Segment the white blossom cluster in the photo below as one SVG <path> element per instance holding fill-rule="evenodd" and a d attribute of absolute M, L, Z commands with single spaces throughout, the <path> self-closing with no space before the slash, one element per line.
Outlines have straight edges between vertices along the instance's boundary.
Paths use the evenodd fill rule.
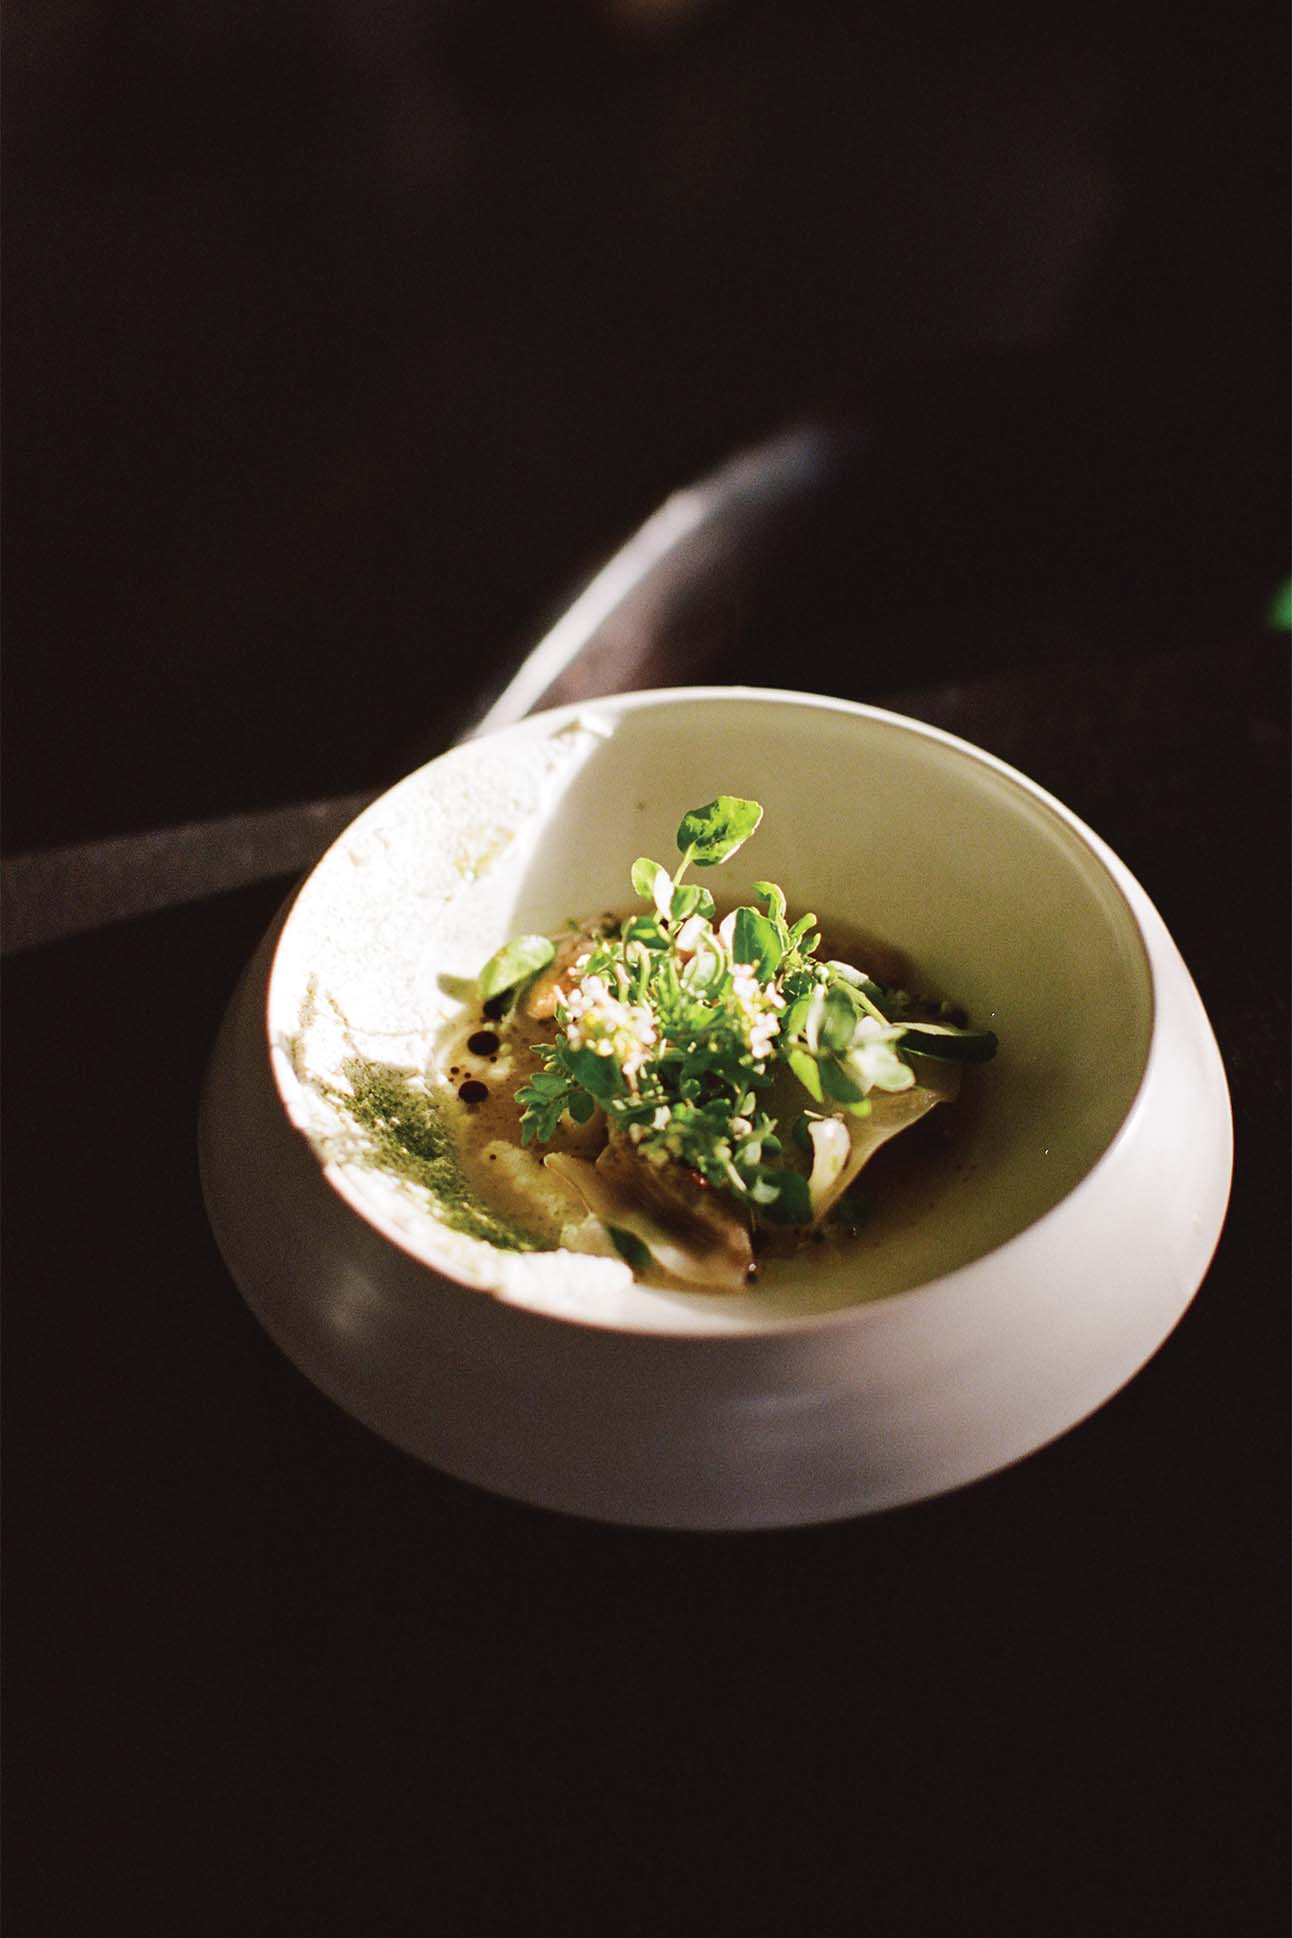
<path fill-rule="evenodd" d="M 637 1074 L 646 1062 L 657 1040 L 653 1014 L 649 1006 L 626 1004 L 600 974 L 588 974 L 577 982 L 564 1001 L 567 1040 L 571 1049 L 589 1048 L 599 1055 L 616 1059 L 629 1086 L 634 1088 Z"/>
<path fill-rule="evenodd" d="M 759 982 L 753 965 L 739 964 L 733 966 L 732 991 L 748 1048 L 756 1061 L 766 1061 L 773 1053 L 773 1038 L 779 1033 L 780 1023 L 778 1012 L 786 1007 L 784 999 L 770 982 L 764 984 Z"/>

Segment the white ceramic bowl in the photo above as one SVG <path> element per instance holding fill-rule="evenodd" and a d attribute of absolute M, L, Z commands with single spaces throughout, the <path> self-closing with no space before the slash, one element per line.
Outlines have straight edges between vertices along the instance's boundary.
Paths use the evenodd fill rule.
<path fill-rule="evenodd" d="M 1222 1225 L 1231 1176 L 1231 1121 L 1222 1064 L 1198 995 L 1159 915 L 1121 862 L 1064 807 L 1001 762 L 933 728 L 867 707 L 792 693 L 723 688 L 645 692 L 543 714 L 433 760 L 367 809 L 319 863 L 245 977 L 214 1053 L 200 1125 L 204 1189 L 221 1250 L 249 1302 L 280 1346 L 326 1394 L 393 1442 L 463 1478 L 534 1503 L 621 1522 L 707 1528 L 772 1526 L 845 1517 L 951 1489 L 1015 1460 L 1081 1420 L 1126 1381 L 1169 1333 L 1203 1278 Z M 1001 1037 L 997 1060 L 974 1071 L 959 1169 L 941 1168 L 917 1217 L 878 1218 L 840 1265 L 806 1261 L 749 1293 L 725 1298 L 638 1285 L 619 1260 L 501 1250 L 446 1226 L 422 1187 L 379 1162 L 347 1111 L 345 1068 L 355 1055 L 417 1074 L 483 961 L 512 933 L 555 930 L 567 917 L 631 903 L 626 871 L 636 854 L 667 855 L 682 811 L 723 791 L 763 801 L 763 827 L 714 882 L 733 900 L 760 878 L 781 881 L 796 912 L 852 923 L 906 951 L 923 986 L 951 994 Z"/>

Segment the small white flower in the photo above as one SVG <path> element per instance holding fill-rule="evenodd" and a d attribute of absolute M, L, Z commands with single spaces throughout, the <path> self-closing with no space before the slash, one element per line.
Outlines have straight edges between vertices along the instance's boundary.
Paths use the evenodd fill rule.
<path fill-rule="evenodd" d="M 624 1004 L 619 995 L 612 993 L 602 975 L 586 975 L 568 999 L 566 1033 L 571 1049 L 590 1048 L 598 1055 L 617 1059 L 630 1088 L 656 1040 L 654 1019 L 648 1006 Z"/>

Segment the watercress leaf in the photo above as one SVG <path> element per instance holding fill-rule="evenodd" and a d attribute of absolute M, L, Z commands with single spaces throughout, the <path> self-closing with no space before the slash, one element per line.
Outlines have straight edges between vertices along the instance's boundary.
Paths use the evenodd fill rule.
<path fill-rule="evenodd" d="M 596 1108 L 596 1100 L 585 1089 L 579 1088 L 571 1092 L 568 1103 L 568 1110 L 571 1117 L 576 1123 L 583 1124 L 591 1118 Z"/>
<path fill-rule="evenodd" d="M 820 1031 L 820 1041 L 831 1051 L 837 1054 L 846 1051 L 851 1044 L 858 1022 L 857 1008 L 847 992 L 846 986 L 833 985 L 828 990 Z"/>
<path fill-rule="evenodd" d="M 766 1186 L 775 1185 L 775 1196 L 766 1201 L 756 1185 L 750 1193 L 760 1203 L 760 1215 L 768 1222 L 779 1224 L 809 1224 L 813 1217 L 807 1181 L 800 1173 L 786 1168 L 764 1168 L 759 1183 Z"/>
<path fill-rule="evenodd" d="M 754 892 L 757 897 L 767 903 L 767 914 L 774 923 L 784 920 L 788 903 L 784 894 L 778 884 L 767 882 L 756 882 L 754 886 Z"/>
<path fill-rule="evenodd" d="M 649 1249 L 641 1239 L 621 1227 L 607 1224 L 606 1231 L 619 1254 L 630 1266 L 634 1272 L 640 1274 L 649 1271 L 653 1261 Z"/>
<path fill-rule="evenodd" d="M 863 973 L 847 962 L 831 959 L 824 964 L 834 979 L 858 987 L 863 986 L 867 980 Z M 813 918 L 808 918 L 810 924 Z"/>
<path fill-rule="evenodd" d="M 815 913 L 807 913 L 798 919 L 789 930 L 789 941 L 791 947 L 797 947 L 801 942 L 803 938 L 813 926 L 817 919 Z"/>
<path fill-rule="evenodd" d="M 810 1004 L 810 993 L 798 997 L 790 1004 L 783 1016 L 781 1035 L 783 1040 L 787 1041 L 798 1034 L 805 1022 Z"/>
<path fill-rule="evenodd" d="M 832 1058 L 826 1057 L 817 1065 L 822 1088 L 829 1096 L 846 1105 L 862 1101 L 863 1092 Z"/>
<path fill-rule="evenodd" d="M 732 941 L 733 957 L 736 962 L 751 964 L 760 980 L 766 981 L 773 976 L 782 958 L 782 947 L 774 925 L 766 916 L 749 907 L 740 907 L 736 912 Z"/>
<path fill-rule="evenodd" d="M 763 810 L 759 803 L 741 798 L 722 795 L 711 802 L 690 811 L 683 817 L 676 836 L 678 850 L 702 867 L 718 865 L 733 855 L 755 831 L 761 821 Z"/>
<path fill-rule="evenodd" d="M 792 1071 L 818 1104 L 823 1101 L 823 1090 L 817 1062 L 808 1052 L 801 1050 L 793 1050 L 788 1053 L 787 1061 Z"/>
<path fill-rule="evenodd" d="M 509 941 L 489 959 L 480 973 L 478 987 L 482 1000 L 487 1001 L 499 996 L 535 975 L 555 958 L 555 946 L 548 937 L 536 935 L 523 935 Z"/>
<path fill-rule="evenodd" d="M 624 924 L 622 933 L 625 944 L 638 943 L 649 950 L 658 952 L 669 949 L 669 938 L 662 929 L 656 915 L 633 917 Z"/>
<path fill-rule="evenodd" d="M 624 1085 L 619 1067 L 613 1056 L 603 1056 L 588 1047 L 568 1049 L 564 1052 L 564 1063 L 577 1082 L 595 1098 L 604 1101 L 622 1093 Z"/>
<path fill-rule="evenodd" d="M 702 887 L 696 884 L 682 884 L 673 888 L 670 880 L 671 896 L 667 912 L 674 922 L 682 922 L 693 914 L 701 912 L 701 904 L 706 898 L 709 903 L 708 914 L 713 912 L 713 900 Z"/>
<path fill-rule="evenodd" d="M 562 1094 L 567 1086 L 567 1080 L 564 1075 L 556 1071 L 544 1069 L 532 1075 L 527 1086 L 528 1090 L 545 1099 Z"/>
<path fill-rule="evenodd" d="M 650 900 L 654 897 L 656 876 L 660 871 L 660 864 L 648 857 L 639 857 L 633 864 L 631 872 L 632 884 L 635 892 L 644 899 Z"/>

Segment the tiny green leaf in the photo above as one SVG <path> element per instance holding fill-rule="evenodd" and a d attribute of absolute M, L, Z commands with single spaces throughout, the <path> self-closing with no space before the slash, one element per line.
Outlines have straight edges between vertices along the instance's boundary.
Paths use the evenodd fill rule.
<path fill-rule="evenodd" d="M 858 1024 L 858 1011 L 844 986 L 832 986 L 828 989 L 820 1033 L 820 1040 L 828 1049 L 837 1054 L 846 1051 L 850 1046 Z"/>
<path fill-rule="evenodd" d="M 783 921 L 787 910 L 787 901 L 782 889 L 775 883 L 757 881 L 754 885 L 754 893 L 768 904 L 767 913 L 773 923 Z"/>
<path fill-rule="evenodd" d="M 703 887 L 697 884 L 684 884 L 672 889 L 668 913 L 674 922 L 682 922 L 695 913 L 710 915 L 714 912 L 713 899 Z M 708 905 L 706 910 L 703 905 L 706 901 Z"/>
<path fill-rule="evenodd" d="M 478 987 L 482 1000 L 488 1001 L 528 980 L 549 964 L 555 957 L 555 946 L 548 937 L 537 935 L 523 935 L 510 941 L 491 957 L 480 973 Z"/>
<path fill-rule="evenodd" d="M 732 930 L 732 954 L 738 963 L 752 963 L 758 983 L 767 983 L 781 966 L 781 939 L 773 923 L 754 909 L 736 909 L 736 925 Z"/>
<path fill-rule="evenodd" d="M 762 1185 L 775 1185 L 775 1196 L 768 1201 L 756 1186 L 750 1193 L 759 1203 L 761 1215 L 766 1221 L 779 1224 L 807 1224 L 811 1222 L 812 1212 L 807 1181 L 800 1173 L 782 1167 L 773 1171 L 765 1168 L 759 1181 Z"/>
<path fill-rule="evenodd" d="M 578 1049 L 566 1049 L 563 1053 L 563 1062 L 578 1083 L 596 1099 L 605 1100 L 620 1094 L 623 1088 L 623 1081 L 619 1067 L 613 1056 L 601 1056 L 592 1048 L 585 1047 Z"/>
<path fill-rule="evenodd" d="M 732 943 L 734 961 L 752 965 L 759 979 L 764 982 L 773 976 L 782 958 L 782 947 L 775 926 L 766 916 L 751 908 L 742 906 L 736 911 Z"/>
<path fill-rule="evenodd" d="M 625 944 L 639 944 L 652 951 L 666 951 L 669 947 L 669 939 L 660 926 L 656 916 L 652 914 L 632 918 L 624 924 L 622 935 Z"/>
<path fill-rule="evenodd" d="M 817 1066 L 822 1089 L 831 1097 L 844 1104 L 853 1104 L 862 1100 L 863 1092 L 832 1058 L 823 1058 Z"/>
<path fill-rule="evenodd" d="M 622 1227 L 607 1225 L 607 1232 L 617 1251 L 634 1272 L 640 1274 L 649 1271 L 653 1262 L 650 1251 L 642 1240 Z"/>
<path fill-rule="evenodd" d="M 632 885 L 636 894 L 649 901 L 654 897 L 656 876 L 660 871 L 660 864 L 648 857 L 639 857 L 633 864 L 631 872 Z"/>
<path fill-rule="evenodd" d="M 736 852 L 758 827 L 763 811 L 759 802 L 724 795 L 684 815 L 677 833 L 677 848 L 702 868 L 720 864 Z"/>
<path fill-rule="evenodd" d="M 823 1102 L 823 1090 L 817 1062 L 806 1050 L 791 1050 L 788 1055 L 787 1060 L 791 1069 L 817 1103 Z"/>

